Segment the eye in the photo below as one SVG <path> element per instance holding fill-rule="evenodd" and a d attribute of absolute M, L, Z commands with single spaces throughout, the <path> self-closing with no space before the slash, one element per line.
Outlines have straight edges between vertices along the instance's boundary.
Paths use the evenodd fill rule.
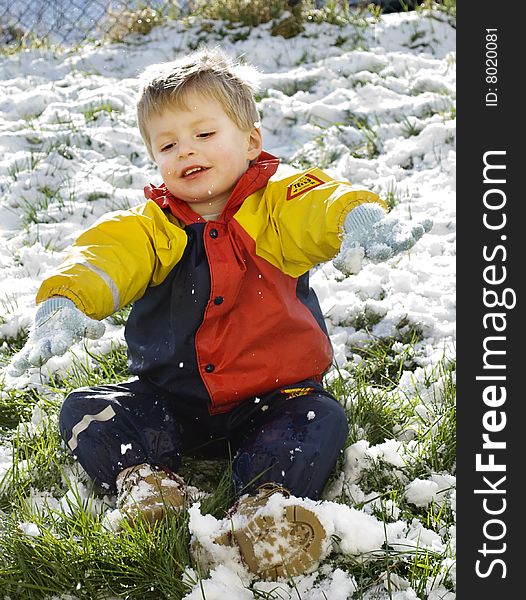
<path fill-rule="evenodd" d="M 198 138 L 207 138 L 213 136 L 215 132 L 213 131 L 209 131 L 211 132 L 204 132 L 197 135 Z"/>
<path fill-rule="evenodd" d="M 160 152 L 164 152 L 171 149 L 171 148 L 175 146 L 175 143 L 170 143 L 162 146 L 160 150 L 162 151 Z"/>

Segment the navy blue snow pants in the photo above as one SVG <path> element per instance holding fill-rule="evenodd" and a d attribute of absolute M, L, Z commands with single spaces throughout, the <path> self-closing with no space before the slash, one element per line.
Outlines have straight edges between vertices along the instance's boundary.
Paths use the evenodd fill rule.
<path fill-rule="evenodd" d="M 318 499 L 349 433 L 347 419 L 341 404 L 318 383 L 308 380 L 276 390 L 271 393 L 250 399 L 226 413 L 210 415 L 207 406 L 175 396 L 162 390 L 143 380 L 134 379 L 120 384 L 76 389 L 65 398 L 60 415 L 60 433 L 66 445 L 96 485 L 110 493 L 115 493 L 116 476 L 124 468 L 145 462 L 177 472 L 182 455 L 211 458 L 223 458 L 233 456 L 232 477 L 236 495 L 253 492 L 260 485 L 271 482 L 280 484 L 296 496 Z"/>

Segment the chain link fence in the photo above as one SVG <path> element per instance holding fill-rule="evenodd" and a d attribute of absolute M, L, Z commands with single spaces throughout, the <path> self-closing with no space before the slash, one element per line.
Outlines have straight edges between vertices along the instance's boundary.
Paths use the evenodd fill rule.
<path fill-rule="evenodd" d="M 177 17 L 189 4 L 183 0 L 154 0 L 144 1 L 130 0 L 126 1 L 106 0 L 0 0 L 0 50 L 18 47 L 45 40 L 56 44 L 73 45 L 88 39 L 117 39 L 121 31 L 145 33 L 164 19 Z"/>
<path fill-rule="evenodd" d="M 0 53 L 46 42 L 71 46 L 87 40 L 101 40 L 118 41 L 129 33 L 147 34 L 154 26 L 161 24 L 165 19 L 176 18 L 191 13 L 196 6 L 206 7 L 208 3 L 202 0 L 0 0 Z M 310 6 L 318 8 L 331 4 L 348 9 L 364 8 L 371 4 L 376 5 L 386 12 L 413 9 L 419 0 L 310 0 Z M 244 10 L 261 11 L 279 5 L 280 11 L 287 8 L 291 10 L 299 9 L 306 0 L 246 0 L 245 5 L 242 0 L 225 0 L 224 5 L 230 4 L 234 8 L 244 6 Z M 221 0 L 213 0 L 210 4 L 214 5 L 218 18 L 222 17 Z"/>

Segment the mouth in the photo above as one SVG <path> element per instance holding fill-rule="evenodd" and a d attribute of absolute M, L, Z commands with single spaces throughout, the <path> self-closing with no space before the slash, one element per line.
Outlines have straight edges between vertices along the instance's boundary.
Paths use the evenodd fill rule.
<path fill-rule="evenodd" d="M 210 168 L 199 166 L 191 166 L 187 168 L 186 168 L 182 171 L 181 176 L 183 178 L 187 178 L 197 174 L 208 170 Z"/>

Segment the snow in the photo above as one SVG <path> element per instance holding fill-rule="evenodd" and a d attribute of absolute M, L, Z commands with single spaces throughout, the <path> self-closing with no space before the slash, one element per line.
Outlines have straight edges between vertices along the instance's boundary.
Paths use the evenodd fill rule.
<path fill-rule="evenodd" d="M 286 583 L 280 583 L 278 587 L 274 582 L 256 582 L 252 588 L 260 593 L 259 597 L 263 597 L 261 593 L 276 593 L 280 595 L 272 597 L 287 599 L 295 597 L 299 597 L 305 600 L 318 600 L 322 598 L 327 598 L 331 600 L 346 600 L 357 588 L 354 578 L 338 568 L 327 574 L 321 582 L 315 583 L 316 574 L 310 575 L 295 583 L 294 587 Z M 202 600 L 203 596 L 209 600 L 222 600 L 226 597 L 238 600 L 252 600 L 255 596 L 243 586 L 243 580 L 235 576 L 225 566 L 219 566 L 213 573 L 210 579 L 204 581 L 202 590 L 196 587 L 184 600 Z M 195 574 L 189 573 L 189 576 L 195 578 Z"/>
<path fill-rule="evenodd" d="M 433 474 L 428 480 L 415 479 L 407 485 L 405 494 L 408 501 L 418 507 L 428 506 L 432 502 L 442 504 L 443 500 L 447 495 L 447 492 L 455 487 L 455 480 L 453 476 L 446 474 Z"/>
<path fill-rule="evenodd" d="M 349 348 L 396 334 L 400 327 L 418 327 L 423 337 L 410 351 L 418 369 L 404 372 L 394 396 L 411 399 L 419 389 L 414 421 L 396 437 L 373 447 L 363 439 L 346 449 L 344 467 L 322 502 L 300 501 L 314 510 L 330 534 L 338 537 L 335 551 L 347 556 L 380 551 L 387 535 L 394 548 L 428 548 L 454 556 L 454 526 L 442 536 L 416 521 L 403 522 L 394 503 L 363 492 L 357 483 L 362 472 L 379 460 L 406 482 L 405 499 L 417 507 L 454 502 L 455 476 L 438 472 L 426 479 L 404 480 L 401 468 L 415 457 L 414 432 L 433 421 L 433 406 L 443 381 L 429 386 L 428 375 L 441 358 L 455 355 L 455 30 L 441 19 L 419 18 L 413 12 L 388 14 L 360 34 L 363 41 L 358 48 L 353 26 L 337 30 L 344 43 L 335 46 L 333 26 L 309 24 L 304 34 L 289 40 L 270 36 L 268 24 L 254 29 L 247 38 L 235 41 L 211 31 L 206 42 L 243 57 L 258 68 L 264 148 L 283 159 L 283 168 L 316 163 L 332 176 L 367 186 L 382 196 L 396 199 L 392 214 L 402 221 L 434 220 L 432 229 L 409 251 L 374 265 L 356 250 L 351 259 L 353 275 L 345 277 L 329 262 L 312 271 L 311 284 L 318 295 L 335 351 L 336 367 L 328 376 L 352 378 L 352 366 L 361 360 Z M 199 22 L 187 29 L 177 22 L 156 30 L 132 44 L 84 45 L 75 53 L 58 54 L 51 50 L 31 50 L 0 59 L 3 82 L 0 98 L 0 178 L 0 351 L 6 352 L 6 342 L 29 328 L 35 313 L 34 297 L 41 281 L 60 263 L 67 247 L 79 233 L 105 212 L 142 203 L 142 187 L 160 179 L 144 148 L 135 124 L 134 102 L 138 73 L 149 64 L 170 60 L 185 53 L 199 35 Z M 212 543 L 225 524 L 200 512 L 199 502 L 190 507 L 190 528 L 201 544 L 215 551 L 215 564 L 209 577 L 200 584 L 190 568 L 185 575 L 194 583 L 184 600 L 199 598 L 241 600 L 255 597 L 246 587 L 251 579 L 235 550 Z M 89 353 L 106 353 L 123 343 L 123 328 L 107 318 L 104 337 L 76 344 L 64 356 L 52 358 L 43 370 L 33 368 L 17 380 L 3 372 L 5 390 L 41 385 L 52 373 L 65 373 L 75 357 L 89 363 Z M 319 573 L 296 578 L 294 588 L 280 581 L 283 597 L 346 599 L 357 587 L 352 577 L 333 565 L 323 564 Z M 105 514 L 110 527 L 119 518 L 111 498 L 95 501 L 79 472 L 70 472 L 71 491 L 58 501 L 49 493 L 32 491 L 27 501 L 32 507 L 69 511 L 80 501 L 95 514 Z M 408 580 L 392 579 L 389 597 L 385 580 L 370 590 L 367 597 L 412 600 L 417 597 Z M 12 462 L 11 447 L 0 442 L 0 490 Z M 438 576 L 427 591 L 429 600 L 454 598 Z M 333 501 L 343 490 L 364 508 L 359 510 Z M 392 516 L 386 528 L 373 513 L 380 506 Z M 28 536 L 40 535 L 35 523 L 20 523 L 20 529 Z M 356 325 L 363 314 L 376 317 L 368 331 Z M 35 411 L 27 430 L 40 427 L 46 417 Z M 276 590 L 276 583 L 256 582 L 254 588 L 262 592 Z M 454 581 L 454 560 L 449 558 L 449 578 Z M 408 348 L 399 341 L 401 357 Z M 418 32 L 418 46 L 411 44 Z M 276 497 L 275 503 L 291 501 Z"/>
<path fill-rule="evenodd" d="M 40 535 L 40 531 L 37 525 L 33 523 L 19 523 L 19 528 L 25 535 L 33 537 L 37 537 Z"/>

